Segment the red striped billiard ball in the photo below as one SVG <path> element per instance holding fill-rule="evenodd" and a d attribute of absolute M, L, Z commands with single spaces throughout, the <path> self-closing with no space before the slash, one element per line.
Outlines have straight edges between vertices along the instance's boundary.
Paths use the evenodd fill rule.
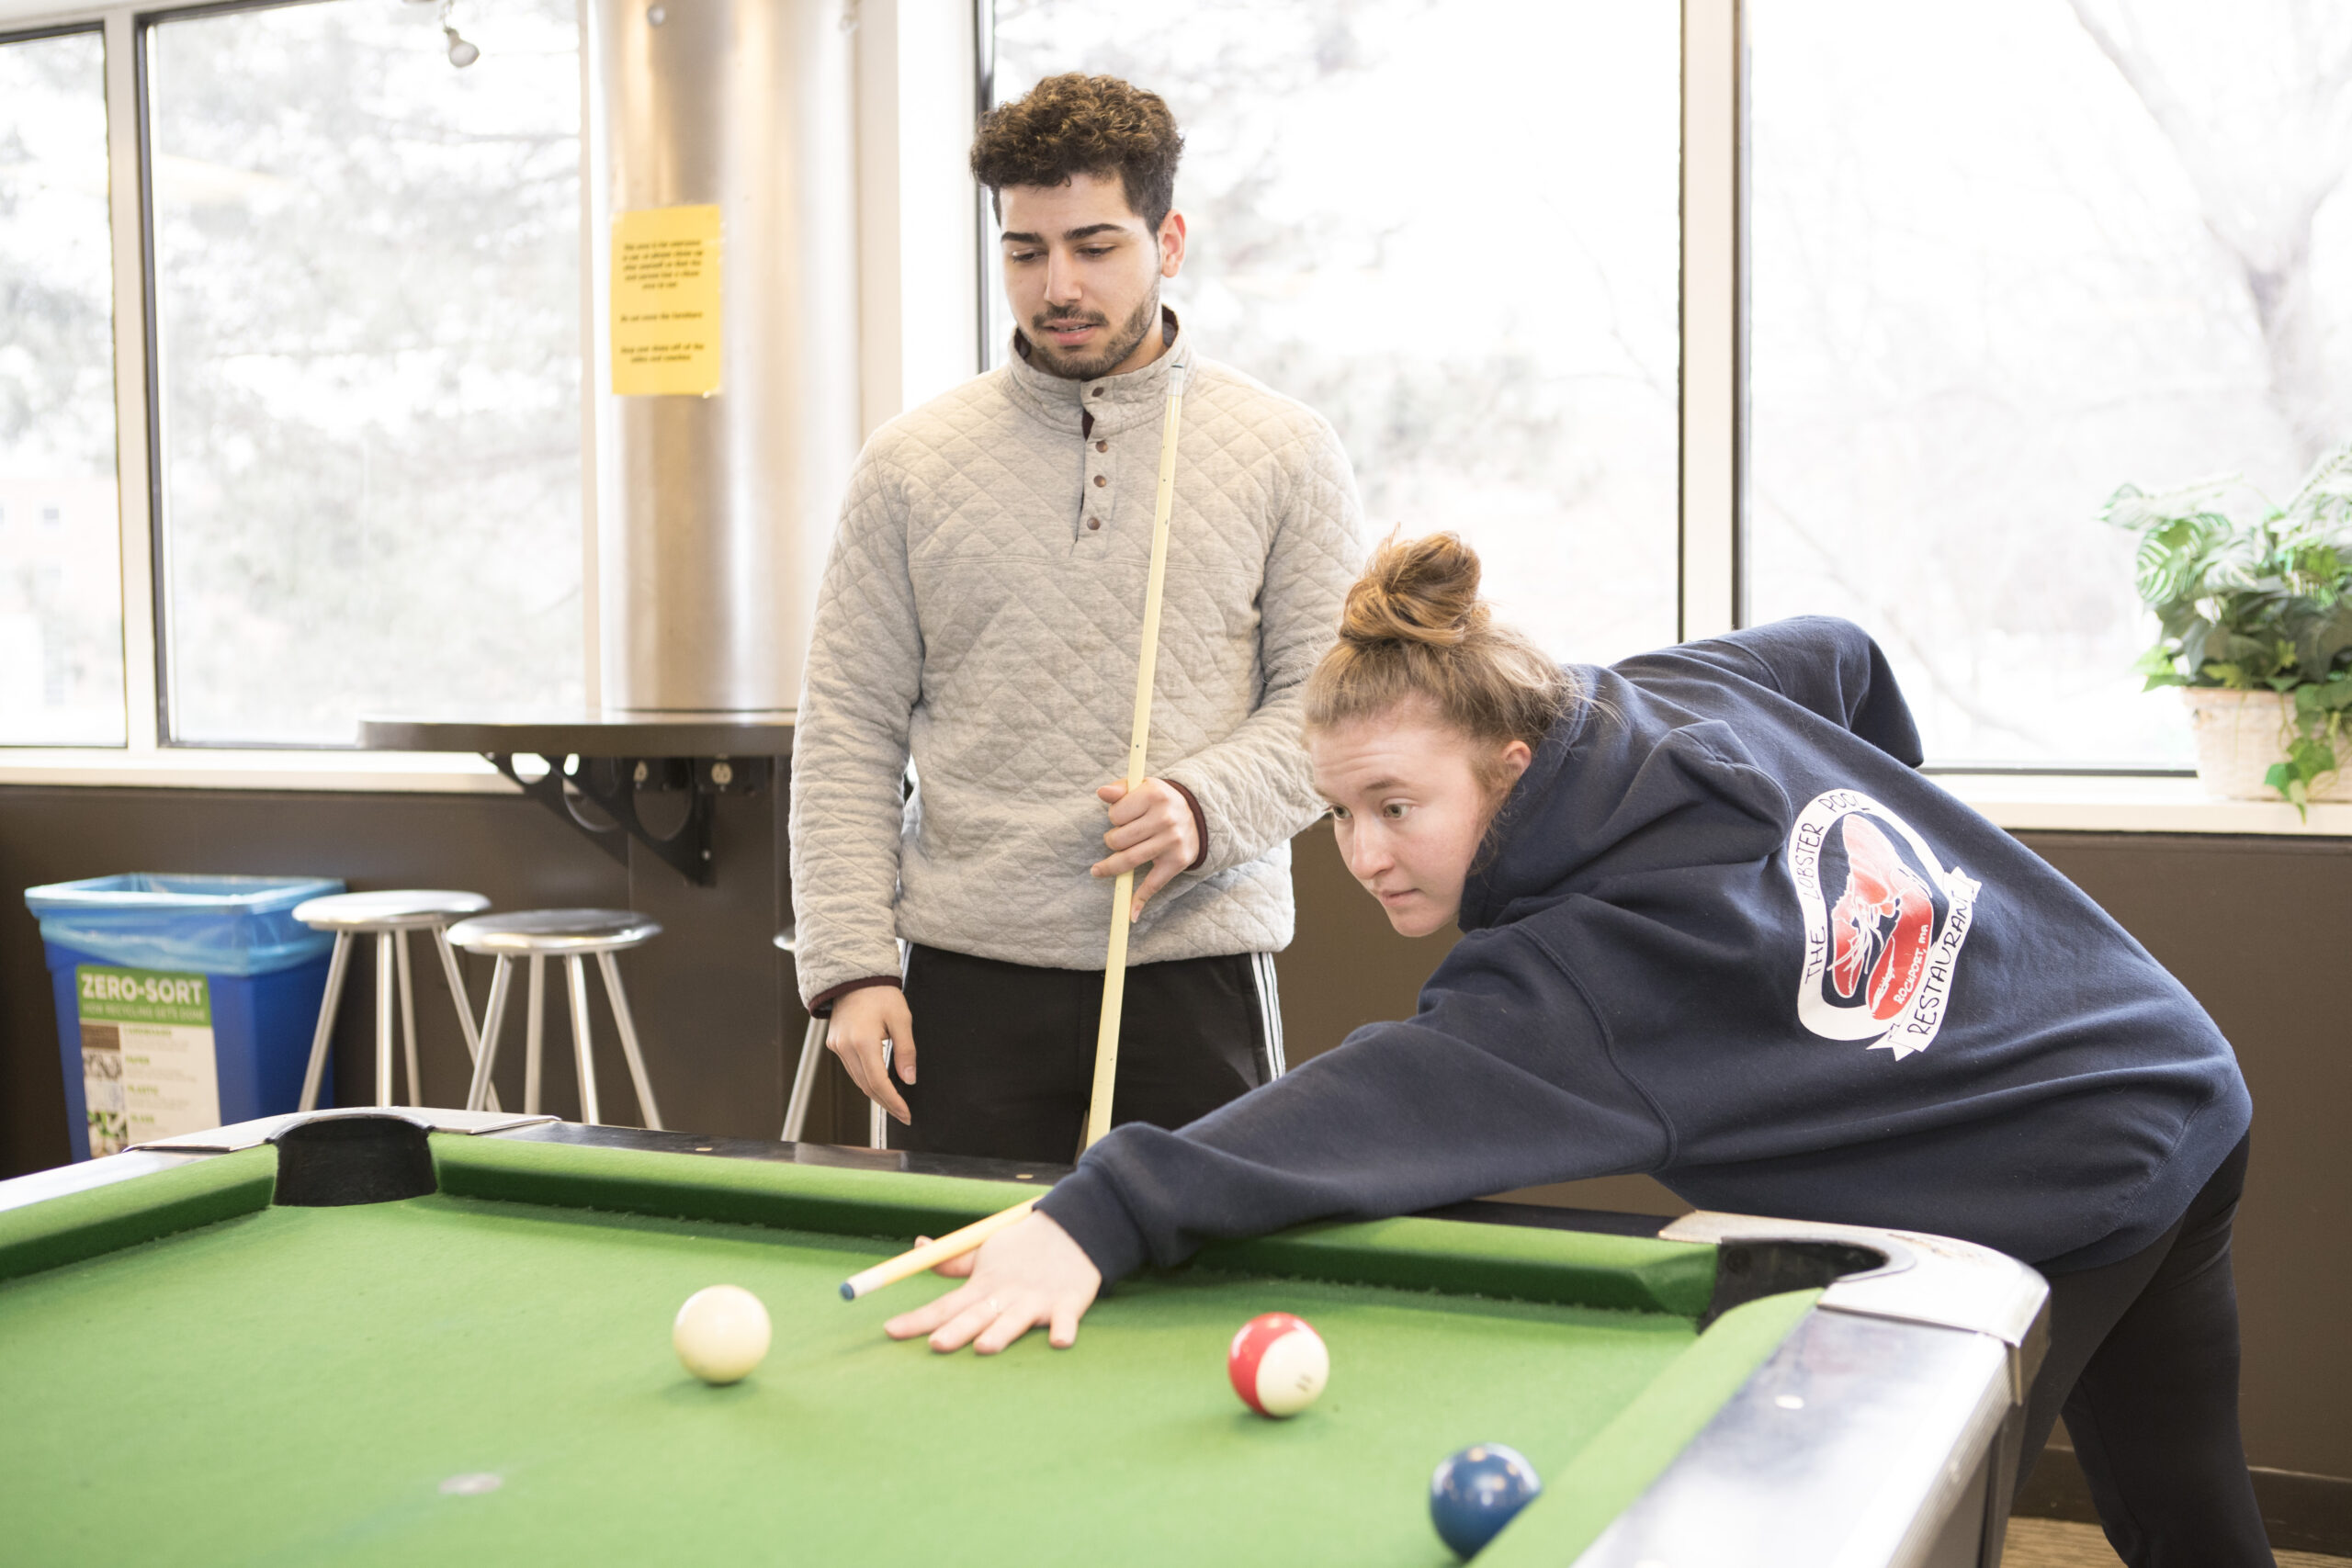
<path fill-rule="evenodd" d="M 1313 1328 L 1302 1319 L 1286 1313 L 1268 1313 L 1252 1319 L 1236 1334 L 1228 1352 L 1228 1373 L 1237 1393 L 1255 1413 L 1272 1417 L 1290 1417 L 1312 1404 L 1326 1386 L 1329 1367 L 1328 1348 Z"/>

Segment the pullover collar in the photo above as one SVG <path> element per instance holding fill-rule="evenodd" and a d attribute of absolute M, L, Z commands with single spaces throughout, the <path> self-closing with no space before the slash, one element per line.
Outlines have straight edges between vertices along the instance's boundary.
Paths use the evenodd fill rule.
<path fill-rule="evenodd" d="M 1050 375 L 1029 363 L 1029 340 L 1016 329 L 1005 369 L 1013 400 L 1026 412 L 1052 428 L 1077 436 L 1098 434 L 1107 436 L 1158 423 L 1162 417 L 1170 368 L 1179 363 L 1191 364 L 1191 344 L 1173 310 L 1163 305 L 1160 317 L 1165 351 L 1149 364 L 1134 371 L 1080 381 Z"/>

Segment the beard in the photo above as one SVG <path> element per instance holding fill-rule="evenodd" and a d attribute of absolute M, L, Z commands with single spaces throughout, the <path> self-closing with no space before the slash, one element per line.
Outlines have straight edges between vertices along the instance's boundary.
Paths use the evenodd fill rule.
<path fill-rule="evenodd" d="M 1108 325 L 1108 318 L 1098 313 L 1075 316 L 1044 311 L 1033 318 L 1029 336 L 1032 362 L 1057 378 L 1077 380 L 1093 379 L 1105 375 L 1125 360 L 1151 332 L 1158 329 L 1160 319 L 1160 290 L 1157 279 L 1148 295 L 1112 335 L 1107 345 L 1090 354 L 1064 355 L 1051 346 L 1043 334 L 1047 323 Z"/>

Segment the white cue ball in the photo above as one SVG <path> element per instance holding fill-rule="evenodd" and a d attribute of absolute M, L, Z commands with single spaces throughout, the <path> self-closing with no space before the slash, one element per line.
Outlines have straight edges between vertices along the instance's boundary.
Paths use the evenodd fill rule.
<path fill-rule="evenodd" d="M 746 1289 L 724 1283 L 698 1291 L 683 1304 L 674 1320 L 672 1343 L 680 1360 L 690 1373 L 710 1384 L 729 1384 L 741 1380 L 758 1366 L 771 1346 L 771 1320 L 761 1302 Z"/>

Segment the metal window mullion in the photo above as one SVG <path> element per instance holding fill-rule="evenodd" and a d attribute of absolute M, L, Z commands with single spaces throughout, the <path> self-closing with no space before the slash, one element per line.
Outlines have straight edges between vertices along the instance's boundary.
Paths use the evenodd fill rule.
<path fill-rule="evenodd" d="M 990 328 L 992 285 L 990 261 L 995 240 L 988 192 L 975 181 L 973 187 L 973 205 L 976 317 L 974 330 L 977 370 L 983 374 L 991 367 L 993 349 Z M 973 116 L 975 123 L 992 107 L 996 62 L 994 16 L 995 0 L 973 0 Z"/>
<path fill-rule="evenodd" d="M 594 27 L 591 6 L 584 2 L 578 6 L 579 109 L 580 401 L 582 457 L 580 477 L 582 498 L 582 611 L 583 693 L 588 712 L 603 709 L 602 658 L 604 644 L 599 526 L 600 454 L 598 424 L 605 361 L 601 328 L 605 313 L 598 267 L 608 251 L 594 222 L 594 184 L 602 167 L 594 91 Z"/>
<path fill-rule="evenodd" d="M 1719 635 L 1738 626 L 1742 617 L 1740 482 L 1745 389 L 1744 321 L 1745 274 L 1742 231 L 1745 45 L 1743 0 L 1682 0 L 1682 35 L 1680 358 L 1679 636 L 1686 639 Z"/>
<path fill-rule="evenodd" d="M 107 119 L 121 617 L 127 751 L 153 755 L 162 742 L 158 611 L 160 605 L 153 511 L 155 444 L 152 431 L 149 260 L 140 23 L 129 10 L 115 10 L 102 17 Z"/>

